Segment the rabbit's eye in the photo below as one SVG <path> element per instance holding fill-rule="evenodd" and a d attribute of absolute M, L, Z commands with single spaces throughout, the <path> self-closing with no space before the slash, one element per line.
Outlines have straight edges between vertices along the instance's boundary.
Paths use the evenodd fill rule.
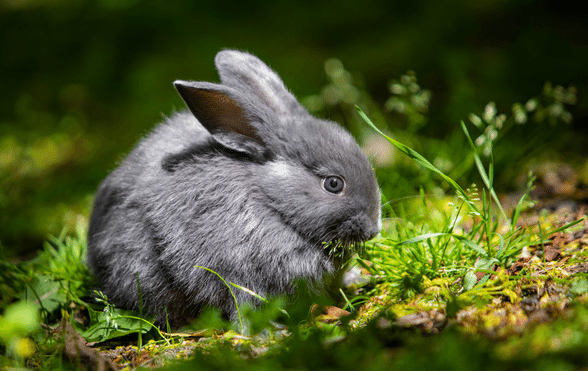
<path fill-rule="evenodd" d="M 337 176 L 330 176 L 328 177 L 323 179 L 322 182 L 322 187 L 328 192 L 336 194 L 340 194 L 343 191 L 345 184 L 343 179 Z"/>

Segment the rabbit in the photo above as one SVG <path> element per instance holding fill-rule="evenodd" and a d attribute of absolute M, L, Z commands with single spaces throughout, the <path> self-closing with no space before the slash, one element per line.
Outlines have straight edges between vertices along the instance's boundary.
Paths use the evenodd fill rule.
<path fill-rule="evenodd" d="M 254 55 L 236 50 L 221 50 L 214 59 L 222 84 L 175 80 L 174 85 L 189 109 L 167 118 L 135 146 L 127 158 L 102 181 L 96 193 L 88 231 L 88 264 L 99 288 L 118 308 L 139 310 L 138 281 L 141 289 L 143 310 L 154 315 L 159 326 L 168 323 L 173 329 L 186 325 L 207 306 L 218 308 L 226 318 L 237 321 L 236 305 L 228 287 L 214 274 L 197 266 L 209 268 L 228 281 L 243 286 L 262 296 L 296 295 L 296 281 L 305 281 L 312 292 L 321 293 L 338 275 L 352 244 L 362 243 L 378 234 L 381 229 L 380 193 L 372 167 L 351 135 L 336 123 L 312 117 L 298 102 L 275 72 Z M 244 291 L 232 288 L 237 302 L 259 305 L 258 300 Z M 338 258 L 327 246 L 335 246 L 344 258 Z"/>

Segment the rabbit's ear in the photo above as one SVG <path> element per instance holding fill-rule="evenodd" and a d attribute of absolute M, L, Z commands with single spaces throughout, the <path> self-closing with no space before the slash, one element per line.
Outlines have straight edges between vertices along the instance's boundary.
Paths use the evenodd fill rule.
<path fill-rule="evenodd" d="M 216 55 L 215 60 L 215 64 L 223 84 L 233 88 L 240 92 L 253 94 L 276 114 L 281 115 L 290 115 L 301 112 L 303 110 L 294 96 L 288 91 L 280 77 L 262 61 L 256 57 L 248 53 L 231 50 L 223 50 Z"/>
<path fill-rule="evenodd" d="M 173 83 L 180 95 L 194 115 L 205 128 L 212 134 L 214 134 L 219 131 L 238 133 L 256 141 L 262 143 L 261 139 L 251 125 L 249 116 L 238 102 L 231 95 L 227 88 L 215 84 L 196 82 L 191 82 L 178 80 Z"/>

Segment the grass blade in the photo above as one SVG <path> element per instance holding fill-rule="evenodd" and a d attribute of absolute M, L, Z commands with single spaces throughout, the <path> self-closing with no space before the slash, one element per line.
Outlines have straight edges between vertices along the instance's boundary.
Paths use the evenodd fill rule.
<path fill-rule="evenodd" d="M 471 208 L 475 211 L 479 213 L 477 206 L 472 202 L 463 188 L 452 179 L 439 170 L 421 155 L 409 147 L 384 134 L 381 130 L 379 130 L 361 109 L 360 107 L 356 105 L 359 114 L 366 123 L 398 149 L 416 161 L 422 166 L 438 174 L 455 189 L 457 193 L 461 195 Z"/>
<path fill-rule="evenodd" d="M 249 289 L 240 285 L 230 282 L 230 286 L 231 285 L 255 297 L 263 302 L 267 304 L 268 300 L 260 295 Z M 285 314 L 289 319 L 290 317 L 286 310 L 279 308 L 281 312 Z"/>
<path fill-rule="evenodd" d="M 485 257 L 489 256 L 487 251 L 486 251 L 481 247 L 477 244 L 470 240 L 464 237 L 459 235 L 454 234 L 451 236 L 455 238 L 471 249 L 477 252 L 481 255 Z"/>
<path fill-rule="evenodd" d="M 483 181 L 491 196 L 494 200 L 501 213 L 505 220 L 509 220 L 504 211 L 495 191 L 494 191 L 492 182 L 487 173 L 484 167 L 475 145 L 464 122 L 461 120 L 461 125 L 464 132 L 472 149 L 474 156 L 475 163 L 478 169 L 480 175 Z M 492 178 L 493 176 L 493 170 L 492 172 Z"/>
<path fill-rule="evenodd" d="M 407 240 L 401 242 L 396 245 L 400 246 L 414 243 L 426 240 L 431 238 L 448 235 L 446 234 L 448 233 L 441 232 L 439 233 L 429 233 L 417 236 Z"/>
<path fill-rule="evenodd" d="M 203 269 L 210 272 L 214 274 L 220 279 L 222 280 L 222 281 L 229 290 L 234 300 L 236 307 L 239 320 L 240 330 L 241 328 L 241 333 L 243 333 L 243 327 L 242 320 L 238 303 L 233 291 L 230 286 L 220 274 L 208 268 L 202 266 L 198 266 L 196 265 L 195 267 Z"/>
<path fill-rule="evenodd" d="M 585 217 L 583 217 L 575 221 L 569 223 L 565 225 L 558 228 L 556 228 L 545 233 L 545 235 L 550 236 L 548 235 L 562 231 L 582 222 L 587 218 Z"/>

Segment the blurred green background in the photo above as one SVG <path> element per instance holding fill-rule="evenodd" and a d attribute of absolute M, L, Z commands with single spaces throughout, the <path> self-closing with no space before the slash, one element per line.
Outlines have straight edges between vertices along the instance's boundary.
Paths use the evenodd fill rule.
<path fill-rule="evenodd" d="M 529 158 L 581 159 L 585 154 L 588 68 L 587 15 L 563 1 L 463 0 L 383 1 L 240 1 L 206 2 L 186 0 L 0 0 L 0 216 L 0 241 L 7 256 L 29 257 L 49 234 L 55 234 L 89 215 L 93 193 L 100 181 L 161 118 L 185 107 L 171 84 L 176 79 L 218 81 L 212 58 L 222 48 L 235 48 L 252 52 L 276 70 L 296 96 L 320 116 L 336 119 L 349 127 L 361 142 L 369 140 L 365 129 L 352 113 L 352 103 L 360 103 L 378 124 L 410 144 L 446 172 L 459 171 L 462 181 L 467 183 L 470 165 L 460 167 L 469 149 L 458 124 L 472 112 L 481 115 L 487 103 L 494 100 L 497 111 L 512 116 L 511 106 L 540 95 L 546 81 L 566 87 L 573 84 L 577 89 L 578 104 L 568 107 L 574 119 L 571 123 L 543 121 L 513 126 L 497 146 L 497 178 L 505 188 L 515 187 L 514 180 Z M 410 70 L 415 71 L 420 86 L 431 93 L 428 106 L 413 116 L 384 109 L 392 94 L 388 86 Z M 426 178 L 419 178 L 420 170 L 398 161 L 379 174 L 386 198 L 392 199 L 414 193 Z M 335 83 L 336 72 L 349 71 L 345 81 L 353 86 L 351 99 L 328 100 L 328 85 Z"/>

